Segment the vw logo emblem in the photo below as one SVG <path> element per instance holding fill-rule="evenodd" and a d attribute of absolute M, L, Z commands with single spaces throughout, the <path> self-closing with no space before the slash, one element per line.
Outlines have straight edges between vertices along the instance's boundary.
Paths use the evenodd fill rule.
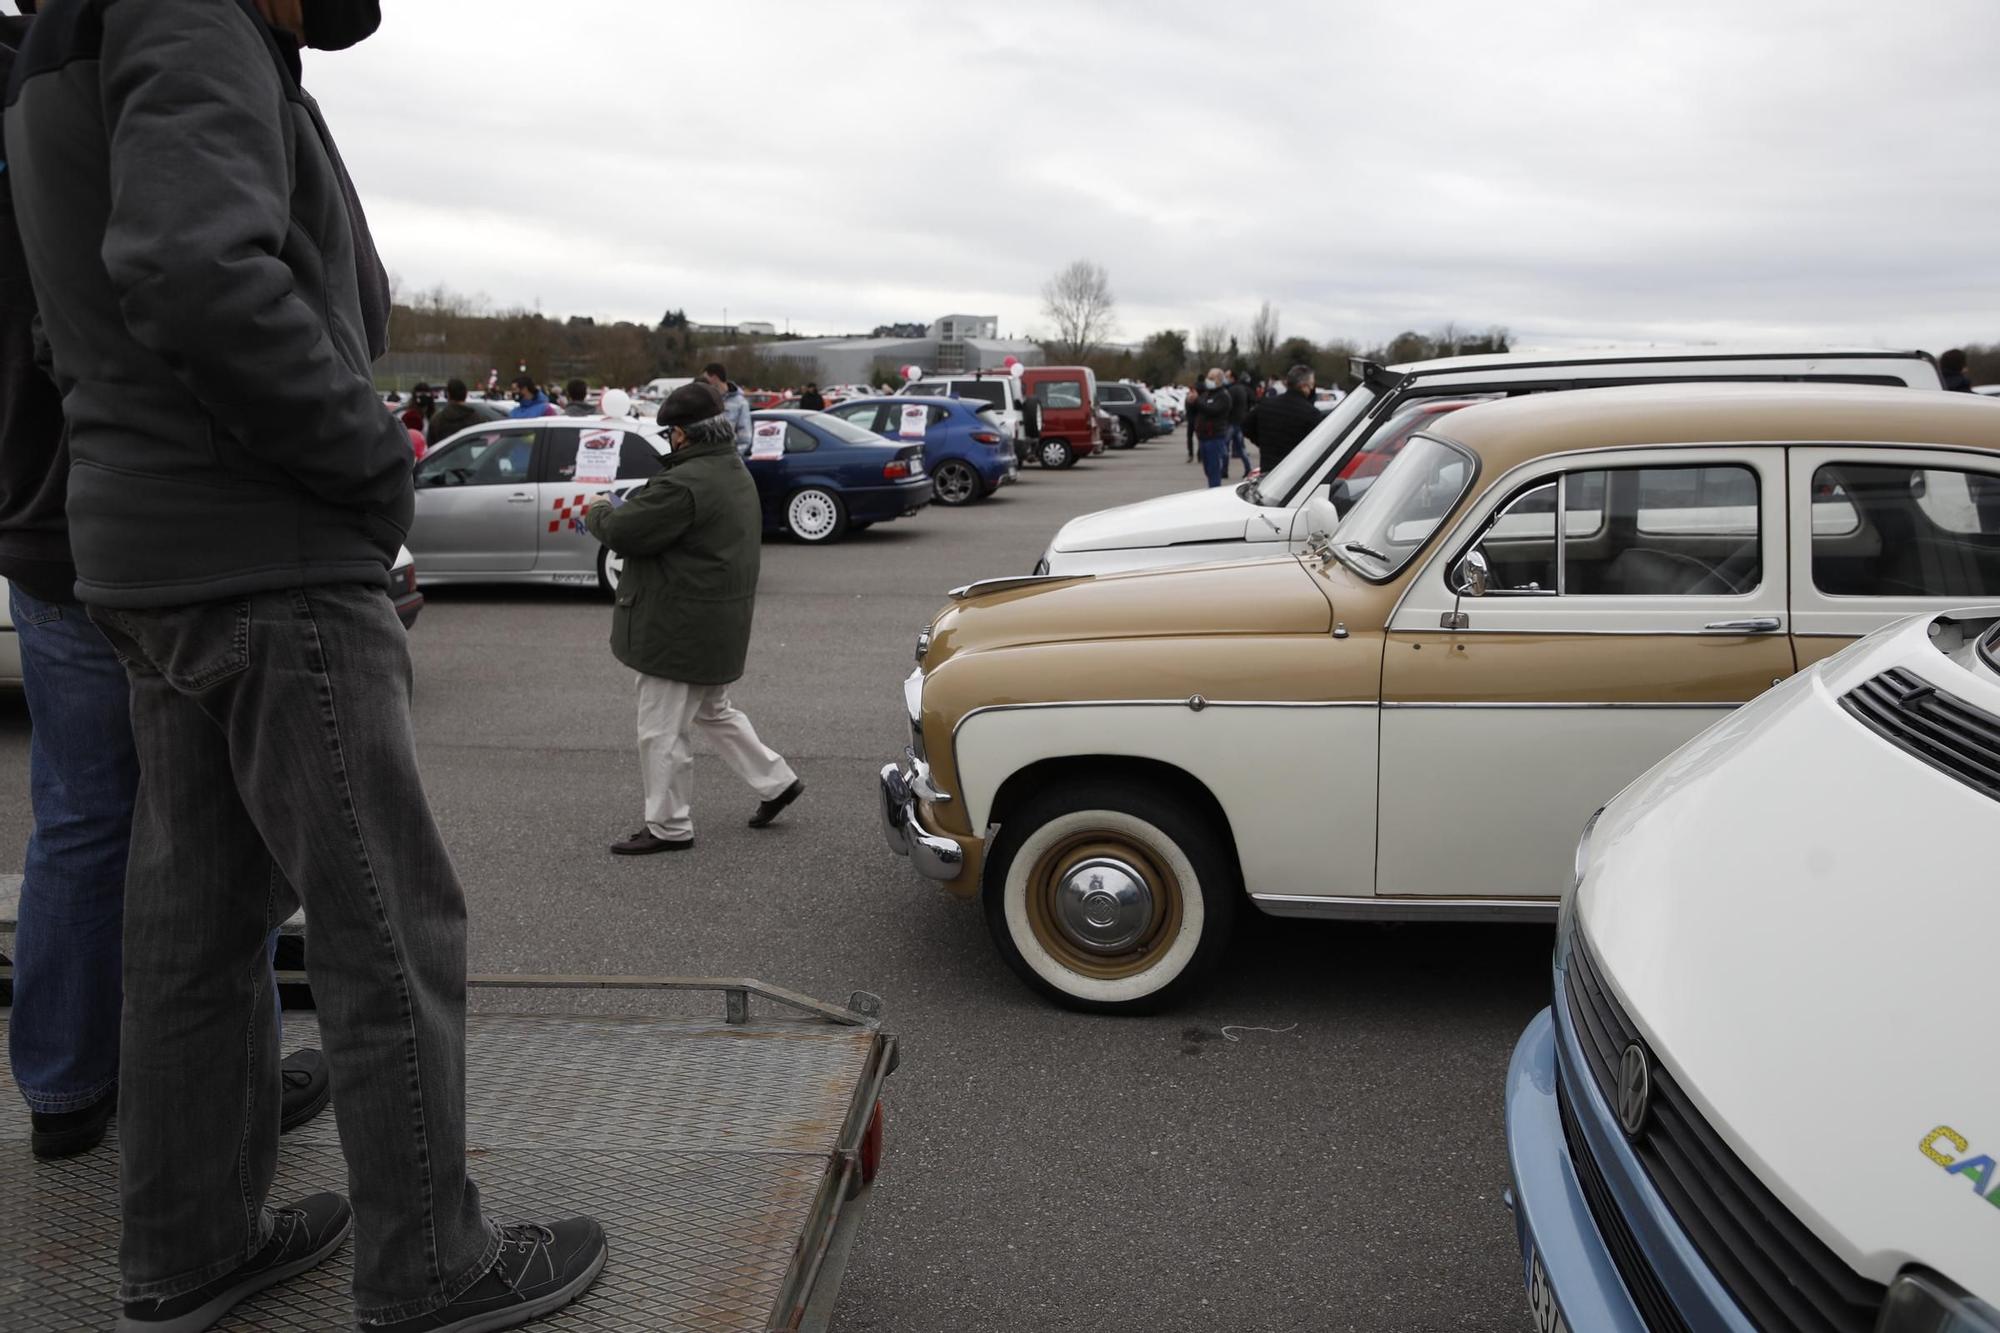
<path fill-rule="evenodd" d="M 1621 1124 L 1628 1136 L 1636 1137 L 1643 1127 L 1649 1110 L 1651 1087 L 1649 1061 L 1644 1048 L 1635 1042 L 1626 1047 L 1621 1062 L 1617 1092 L 1616 1110 Z"/>

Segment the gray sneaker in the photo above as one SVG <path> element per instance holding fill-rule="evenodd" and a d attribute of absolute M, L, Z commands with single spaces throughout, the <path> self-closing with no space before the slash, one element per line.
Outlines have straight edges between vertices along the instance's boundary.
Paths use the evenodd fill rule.
<path fill-rule="evenodd" d="M 365 1333 L 494 1333 L 539 1319 L 574 1301 L 595 1281 L 607 1259 L 607 1244 L 601 1226 L 591 1218 L 574 1218 L 545 1225 L 519 1224 L 501 1226 L 502 1246 L 493 1266 L 478 1281 L 446 1306 L 411 1318 L 387 1323 L 364 1323 L 357 1326 Z"/>
<path fill-rule="evenodd" d="M 353 1214 L 345 1198 L 334 1193 L 314 1194 L 288 1207 L 274 1210 L 273 1232 L 263 1248 L 238 1268 L 191 1292 L 164 1300 L 142 1300 L 125 1303 L 115 1326 L 116 1333 L 200 1333 L 214 1326 L 238 1303 L 253 1294 L 316 1266 L 335 1252 L 352 1230 Z"/>

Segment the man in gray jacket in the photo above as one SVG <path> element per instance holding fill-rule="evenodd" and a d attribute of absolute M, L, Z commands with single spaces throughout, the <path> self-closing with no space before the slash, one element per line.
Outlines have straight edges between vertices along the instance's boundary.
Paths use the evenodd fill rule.
<path fill-rule="evenodd" d="M 140 775 L 127 880 L 119 1111 L 122 1187 L 121 1332 L 206 1330 L 246 1296 L 322 1261 L 353 1231 L 356 1318 L 368 1328 L 433 1332 L 511 1327 L 573 1300 L 603 1266 L 604 1234 L 590 1219 L 500 1228 L 486 1220 L 464 1164 L 464 898 L 421 789 L 409 718 L 410 660 L 384 581 L 414 508 L 407 435 L 376 399 L 368 373 L 386 332 L 387 286 L 355 194 L 316 105 L 300 86 L 300 43 L 338 49 L 369 35 L 379 19 L 373 0 L 68 0 L 41 17 L 18 55 L 5 109 L 6 171 L 71 433 L 68 515 L 78 594 L 126 664 Z M 353 1203 L 332 1192 L 270 1207 L 279 1123 L 278 1030 L 265 969 L 266 936 L 301 900 L 308 913 L 314 983 Z"/>

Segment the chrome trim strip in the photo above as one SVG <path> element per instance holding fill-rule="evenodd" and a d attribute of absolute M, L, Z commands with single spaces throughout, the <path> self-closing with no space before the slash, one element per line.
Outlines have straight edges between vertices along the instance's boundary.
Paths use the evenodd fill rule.
<path fill-rule="evenodd" d="M 954 601 L 961 601 L 970 597 L 1022 587 L 1065 580 L 1095 578 L 1094 574 L 1084 574 L 1007 576 L 976 581 L 950 590 L 947 595 Z"/>
<path fill-rule="evenodd" d="M 1420 920 L 1554 922 L 1560 905 L 1560 900 L 1374 897 L 1322 897 L 1302 895 L 1251 894 L 1252 901 L 1267 914 L 1280 917 L 1343 920 Z"/>
<path fill-rule="evenodd" d="M 968 710 L 952 727 L 954 743 L 963 726 L 974 717 L 987 713 L 1050 709 L 1149 707 L 1170 708 L 1187 711 L 1189 703 L 1188 697 L 1169 699 L 1122 699 L 1054 701 L 987 705 Z M 1302 709 L 1374 708 L 1379 705 L 1375 699 L 1332 701 L 1269 701 L 1204 699 L 1204 710 L 1242 708 Z"/>
<path fill-rule="evenodd" d="M 1383 709 L 1398 709 L 1565 710 L 1634 709 L 1653 710 L 1695 710 L 1728 711 L 1742 706 L 1742 702 L 1630 701 L 1397 701 L 1380 704 Z"/>
<path fill-rule="evenodd" d="M 1473 628 L 1457 631 L 1443 631 L 1437 627 L 1419 624 L 1404 628 L 1389 627 L 1384 633 L 1395 634 L 1467 635 L 1486 634 L 1532 635 L 1539 637 L 1560 636 L 1566 638 L 1609 637 L 1679 637 L 1694 636 L 1717 637 L 1716 632 L 1699 629 L 1560 629 L 1511 627 Z M 1593 608 L 1580 605 L 1581 595 L 1570 594 L 1565 597 L 1566 607 L 1575 607 L 1577 615 L 1588 614 Z M 1769 633 L 1746 633 L 1745 637 L 1767 638 L 1774 636 Z M 1493 598 L 1505 594 L 1489 594 L 1482 602 L 1491 603 Z M 1828 633 L 1819 637 L 1860 637 Z M 1543 593 L 1538 596 L 1550 597 L 1555 594 Z"/>

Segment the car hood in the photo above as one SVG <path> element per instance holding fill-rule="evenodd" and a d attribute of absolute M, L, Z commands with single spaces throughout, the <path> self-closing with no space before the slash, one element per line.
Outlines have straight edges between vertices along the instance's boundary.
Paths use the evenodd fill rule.
<path fill-rule="evenodd" d="M 1886 1283 L 1908 1262 L 1926 1263 L 1990 1302 L 2000 1302 L 2000 1210 L 1919 1146 L 1938 1126 L 1948 1127 L 1970 1145 L 1931 1140 L 1945 1158 L 2000 1157 L 2000 977 L 1989 956 L 2000 926 L 1990 849 L 2000 844 L 2000 802 L 1910 756 L 1845 712 L 1839 697 L 1882 670 L 1899 665 L 1979 708 L 2000 715 L 2000 682 L 1968 672 L 1930 646 L 1924 618 L 1884 631 L 1772 691 L 1685 746 L 1617 797 L 1592 833 L 1576 905 L 1577 925 L 1630 1016 L 1712 1126 L 1795 1215 L 1860 1273 Z"/>
<path fill-rule="evenodd" d="M 1058 532 L 1052 546 L 1059 551 L 1110 550 L 1214 541 L 1240 541 L 1245 537 L 1246 524 L 1265 513 L 1289 526 L 1290 512 L 1265 509 L 1239 497 L 1231 486 L 1190 490 L 1099 511 L 1070 520 Z"/>
<path fill-rule="evenodd" d="M 933 669 L 958 653 L 1034 644 L 1096 639 L 1245 634 L 1326 634 L 1331 628 L 1331 604 L 1296 558 L 1288 556 L 1267 560 L 1019 583 L 991 593 L 973 595 L 946 609 L 934 623 L 926 668 Z"/>

